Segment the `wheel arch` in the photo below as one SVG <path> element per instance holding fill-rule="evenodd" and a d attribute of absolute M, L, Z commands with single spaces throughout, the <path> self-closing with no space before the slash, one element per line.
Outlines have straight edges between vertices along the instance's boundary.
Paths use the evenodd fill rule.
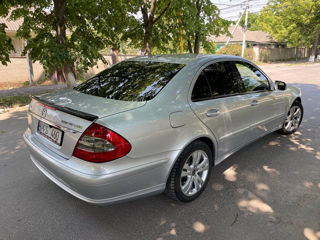
<path fill-rule="evenodd" d="M 217 143 L 215 139 L 213 139 L 213 137 L 206 135 L 201 135 L 203 136 L 198 136 L 185 144 L 177 156 L 171 164 L 170 169 L 167 174 L 166 178 L 166 182 L 167 182 L 173 167 L 180 156 L 187 147 L 194 142 L 199 141 L 201 141 L 208 145 L 212 153 L 213 166 L 215 166 L 215 162 L 217 155 Z"/>
<path fill-rule="evenodd" d="M 296 97 L 293 102 L 293 103 L 296 102 L 302 103 L 301 97 Z"/>
<path fill-rule="evenodd" d="M 215 146 L 212 140 L 213 139 L 211 139 L 208 137 L 200 137 L 196 139 L 191 142 L 190 144 L 196 141 L 201 141 L 208 145 L 212 152 L 212 155 L 213 163 L 214 165 L 215 159 L 216 148 Z"/>

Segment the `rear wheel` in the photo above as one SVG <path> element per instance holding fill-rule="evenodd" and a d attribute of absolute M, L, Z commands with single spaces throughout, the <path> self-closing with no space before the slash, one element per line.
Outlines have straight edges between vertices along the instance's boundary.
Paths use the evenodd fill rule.
<path fill-rule="evenodd" d="M 281 129 L 279 131 L 278 129 L 278 133 L 286 135 L 294 133 L 299 127 L 303 117 L 303 107 L 301 103 L 297 101 L 293 103 L 288 113 L 287 114 L 286 120 L 284 122 Z"/>
<path fill-rule="evenodd" d="M 188 202 L 192 201 L 198 197 L 204 190 L 209 180 L 211 172 L 212 166 L 212 153 L 208 145 L 201 141 L 196 141 L 191 144 L 182 152 L 171 171 L 168 179 L 166 188 L 165 193 L 170 197 L 176 200 L 184 202 Z"/>

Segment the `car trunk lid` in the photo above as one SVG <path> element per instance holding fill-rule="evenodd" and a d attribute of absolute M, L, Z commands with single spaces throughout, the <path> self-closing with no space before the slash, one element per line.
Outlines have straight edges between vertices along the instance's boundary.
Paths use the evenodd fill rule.
<path fill-rule="evenodd" d="M 81 93 L 74 90 L 64 90 L 62 91 L 43 95 L 33 98 L 29 108 L 29 124 L 32 134 L 32 138 L 52 151 L 67 159 L 71 157 L 75 146 L 78 140 L 82 134 L 96 119 L 105 117 L 137 108 L 143 106 L 146 102 L 131 102 L 106 99 Z M 55 141 L 56 133 L 60 136 L 56 138 L 60 141 Z M 44 131 L 44 127 L 46 127 L 48 131 Z"/>
<path fill-rule="evenodd" d="M 133 109 L 142 106 L 147 102 L 143 101 L 139 102 L 123 101 L 104 98 L 82 93 L 71 89 L 68 90 L 64 90 L 57 93 L 56 92 L 48 94 L 43 95 L 37 98 L 41 101 L 45 101 L 58 106 L 77 111 L 102 118 L 108 116 Z"/>

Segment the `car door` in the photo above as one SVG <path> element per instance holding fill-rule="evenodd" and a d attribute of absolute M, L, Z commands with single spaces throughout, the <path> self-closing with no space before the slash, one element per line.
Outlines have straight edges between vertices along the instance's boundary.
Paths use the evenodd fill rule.
<path fill-rule="evenodd" d="M 232 152 L 245 144 L 247 140 L 248 129 L 247 114 L 247 108 L 250 107 L 247 102 L 243 100 L 241 87 L 238 74 L 232 62 L 227 61 L 208 64 L 202 68 L 202 70 L 195 82 L 192 89 L 190 104 L 191 108 L 201 121 L 212 131 L 216 138 L 218 143 L 218 162 L 226 157 Z"/>
<path fill-rule="evenodd" d="M 250 133 L 248 136 L 248 140 L 251 141 L 261 136 L 278 128 L 282 124 L 283 118 L 283 109 L 284 105 L 283 98 L 278 94 L 274 91 L 267 77 L 263 74 L 261 70 L 249 63 L 240 61 L 234 63 L 239 73 L 239 76 L 242 82 L 243 86 L 243 100 L 250 104 L 247 113 L 250 117 L 247 122 L 250 124 Z"/>

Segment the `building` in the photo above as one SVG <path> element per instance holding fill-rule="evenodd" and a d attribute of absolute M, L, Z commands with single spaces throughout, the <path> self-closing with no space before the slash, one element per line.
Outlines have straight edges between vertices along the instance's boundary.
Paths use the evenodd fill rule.
<path fill-rule="evenodd" d="M 7 27 L 5 30 L 7 35 L 8 36 L 12 39 L 12 43 L 14 47 L 16 52 L 14 52 L 10 53 L 10 57 L 20 57 L 22 56 L 22 52 L 24 48 L 24 39 L 18 38 L 15 36 L 19 27 L 22 25 L 23 21 L 23 19 L 19 19 L 15 21 L 12 21 L 5 18 L 0 17 L 0 23 L 4 23 Z"/>
<path fill-rule="evenodd" d="M 246 41 L 247 47 L 252 47 L 256 46 L 266 48 L 274 48 L 285 47 L 285 44 L 276 42 L 277 41 L 272 40 L 272 38 L 268 33 L 261 31 L 253 31 L 247 30 L 246 33 Z M 229 44 L 238 44 L 242 45 L 243 38 L 243 34 L 244 30 L 241 26 L 238 26 L 230 40 Z M 208 36 L 208 40 L 215 43 L 217 47 L 217 51 L 222 47 L 224 46 L 227 41 L 229 36 L 226 34 L 217 37 L 213 36 Z M 235 26 L 232 26 L 228 29 L 230 33 L 231 33 L 234 27 Z"/>

